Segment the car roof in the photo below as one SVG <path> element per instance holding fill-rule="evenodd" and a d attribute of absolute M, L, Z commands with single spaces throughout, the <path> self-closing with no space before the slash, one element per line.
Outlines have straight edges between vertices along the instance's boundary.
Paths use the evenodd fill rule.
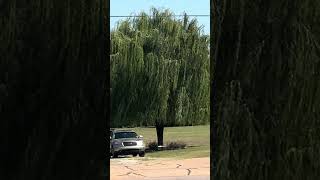
<path fill-rule="evenodd" d="M 116 132 L 135 132 L 132 130 L 128 130 L 130 129 L 124 130 L 120 129 L 122 130 L 116 129 L 111 129 L 111 131 Z"/>

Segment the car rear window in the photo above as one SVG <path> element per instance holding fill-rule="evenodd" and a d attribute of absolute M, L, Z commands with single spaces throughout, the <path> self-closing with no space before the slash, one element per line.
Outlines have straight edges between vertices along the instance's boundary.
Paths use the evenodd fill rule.
<path fill-rule="evenodd" d="M 137 136 L 138 135 L 134 132 L 116 132 L 115 135 L 115 139 L 128 138 L 136 138 Z"/>

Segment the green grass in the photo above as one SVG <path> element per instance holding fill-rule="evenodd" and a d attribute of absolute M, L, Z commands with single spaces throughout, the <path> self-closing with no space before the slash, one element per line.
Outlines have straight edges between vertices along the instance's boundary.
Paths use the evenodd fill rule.
<path fill-rule="evenodd" d="M 148 153 L 146 155 L 147 157 L 158 158 L 177 158 L 179 159 L 192 158 L 209 157 L 210 155 L 210 146 L 200 146 L 198 147 L 187 147 L 186 149 L 174 150 L 161 151 Z"/>
<path fill-rule="evenodd" d="M 170 150 L 147 153 L 145 157 L 174 158 L 189 158 L 206 157 L 210 157 L 210 128 L 209 124 L 204 126 L 196 126 L 174 127 L 166 127 L 164 130 L 164 144 L 175 141 L 184 141 L 187 145 L 186 149 L 174 150 Z M 156 132 L 155 128 L 131 128 L 139 134 L 143 136 L 146 144 L 149 142 L 156 141 L 157 139 Z"/>

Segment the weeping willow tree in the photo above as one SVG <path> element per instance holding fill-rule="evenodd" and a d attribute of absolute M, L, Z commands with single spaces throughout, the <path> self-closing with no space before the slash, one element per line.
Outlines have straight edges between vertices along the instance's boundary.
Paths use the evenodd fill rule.
<path fill-rule="evenodd" d="M 202 28 L 198 26 L 196 20 L 189 20 L 186 14 L 183 20 L 177 20 L 169 10 L 162 11 L 152 8 L 150 16 L 143 12 L 136 18 L 130 18 L 120 22 L 117 26 L 111 33 L 111 106 L 112 126 L 116 127 L 123 126 L 146 126 L 155 125 L 157 130 L 158 140 L 159 145 L 163 145 L 163 130 L 165 126 L 188 125 L 206 124 L 209 120 L 209 55 L 208 36 L 203 35 Z"/>
<path fill-rule="evenodd" d="M 69 0 L 62 1 L 40 0 L 30 1 L 0 0 L 0 121 L 1 158 L 0 167 L 0 179 L 16 180 L 23 179 L 43 180 L 60 179 L 89 179 L 101 177 L 106 148 L 104 138 L 106 125 L 107 95 L 107 59 L 102 59 L 101 52 L 105 52 L 100 43 L 102 36 L 101 27 L 108 21 L 102 22 L 102 12 L 107 9 L 105 1 Z"/>
<path fill-rule="evenodd" d="M 319 178 L 320 160 L 320 61 L 320 48 L 319 44 L 320 38 L 320 2 L 313 0 L 300 1 L 296 0 L 274 0 L 266 1 L 248 0 L 234 1 L 228 0 L 218 1 L 214 0 L 211 4 L 212 19 L 213 24 L 211 29 L 215 65 L 211 64 L 214 71 L 212 86 L 214 86 L 214 103 L 212 107 L 212 135 L 214 143 L 212 147 L 212 164 L 214 178 L 222 180 L 251 180 L 264 180 L 268 179 L 299 180 L 304 179 L 313 180 Z"/>

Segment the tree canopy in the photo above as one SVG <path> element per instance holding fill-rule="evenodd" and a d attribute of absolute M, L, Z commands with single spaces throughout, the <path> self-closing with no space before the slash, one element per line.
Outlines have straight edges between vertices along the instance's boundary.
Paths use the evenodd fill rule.
<path fill-rule="evenodd" d="M 203 34 L 202 27 L 198 25 L 195 19 L 190 20 L 186 14 L 182 20 L 177 20 L 169 10 L 158 10 L 152 7 L 150 16 L 143 11 L 139 16 L 121 21 L 111 33 L 111 112 L 112 126 L 133 126 L 161 124 L 167 126 L 204 124 L 209 122 L 209 36 Z"/>

